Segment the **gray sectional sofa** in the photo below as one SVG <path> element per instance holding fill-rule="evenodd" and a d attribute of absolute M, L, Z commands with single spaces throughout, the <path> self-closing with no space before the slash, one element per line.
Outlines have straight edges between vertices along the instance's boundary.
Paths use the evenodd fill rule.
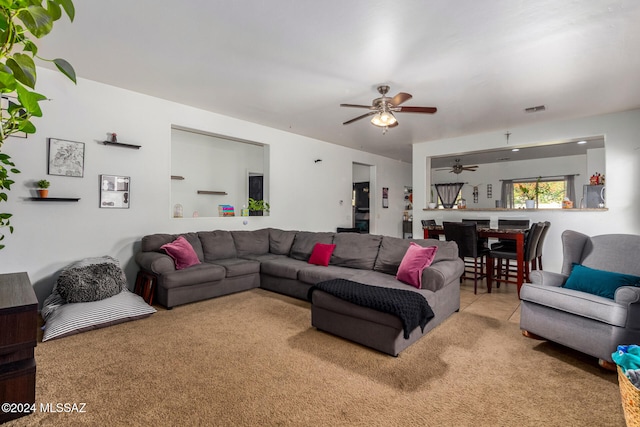
<path fill-rule="evenodd" d="M 422 246 L 438 246 L 433 264 L 422 272 L 422 290 L 400 282 L 395 277 L 401 261 L 410 244 L 409 240 L 386 236 L 352 233 L 292 231 L 269 228 L 252 231 L 232 231 L 220 230 L 181 234 L 193 247 L 201 263 L 181 270 L 176 270 L 173 260 L 160 249 L 162 245 L 174 241 L 180 235 L 158 234 L 144 236 L 135 259 L 143 273 L 154 276 L 156 301 L 168 308 L 183 304 L 259 287 L 300 299 L 307 299 L 310 287 L 320 282 L 333 279 L 343 279 L 371 285 L 417 292 L 424 296 L 435 315 L 422 332 L 418 326 L 408 338 L 404 340 L 402 326 L 396 317 L 352 304 L 320 291 L 313 292 L 312 305 L 312 324 L 320 329 L 393 355 L 414 342 L 459 309 L 460 299 L 459 279 L 463 272 L 464 266 L 455 243 L 431 239 L 411 240 Z M 328 266 L 310 265 L 308 261 L 316 243 L 336 244 Z"/>

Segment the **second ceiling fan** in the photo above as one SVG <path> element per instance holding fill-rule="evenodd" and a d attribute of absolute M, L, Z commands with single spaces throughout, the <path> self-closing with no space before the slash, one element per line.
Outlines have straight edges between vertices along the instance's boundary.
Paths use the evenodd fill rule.
<path fill-rule="evenodd" d="M 386 96 L 389 90 L 389 86 L 384 85 L 377 88 L 378 91 L 382 96 L 373 100 L 371 106 L 354 104 L 340 104 L 341 107 L 362 108 L 368 109 L 371 111 L 347 121 L 342 124 L 346 125 L 367 117 L 372 116 L 371 123 L 376 126 L 383 127 L 385 130 L 392 127 L 396 127 L 398 123 L 393 113 L 404 112 L 430 114 L 437 112 L 437 108 L 433 107 L 399 106 L 403 103 L 412 98 L 411 94 L 401 92 L 393 97 Z"/>
<path fill-rule="evenodd" d="M 456 160 L 455 158 L 455 163 L 449 168 L 435 169 L 438 171 L 445 170 L 449 170 L 450 173 L 459 174 L 463 172 L 464 171 L 470 171 L 475 172 L 478 167 L 478 165 L 462 165 L 461 163 L 461 159 L 457 158 Z"/>

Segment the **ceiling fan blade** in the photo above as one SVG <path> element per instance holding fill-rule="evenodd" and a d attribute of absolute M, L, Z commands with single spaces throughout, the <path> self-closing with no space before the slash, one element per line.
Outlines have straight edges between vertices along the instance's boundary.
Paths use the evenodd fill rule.
<path fill-rule="evenodd" d="M 353 104 L 340 104 L 340 107 L 360 108 L 374 109 L 376 108 L 372 106 Z"/>
<path fill-rule="evenodd" d="M 354 122 L 376 113 L 376 111 L 372 111 L 367 113 L 352 119 L 343 123 L 343 125 L 346 125 Z"/>
<path fill-rule="evenodd" d="M 399 107 L 398 112 L 422 113 L 433 114 L 437 112 L 437 108 L 433 107 L 418 107 L 406 106 L 404 107 Z"/>
<path fill-rule="evenodd" d="M 390 102 L 395 106 L 397 106 L 403 103 L 412 98 L 412 95 L 407 93 L 400 92 L 392 98 Z"/>
<path fill-rule="evenodd" d="M 479 167 L 480 166 L 475 165 L 471 166 L 467 165 L 468 166 L 464 166 L 463 168 L 468 169 L 475 169 Z"/>

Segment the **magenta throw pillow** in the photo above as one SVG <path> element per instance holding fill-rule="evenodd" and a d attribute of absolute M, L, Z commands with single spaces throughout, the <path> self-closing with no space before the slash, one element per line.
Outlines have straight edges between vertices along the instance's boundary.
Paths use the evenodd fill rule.
<path fill-rule="evenodd" d="M 312 253 L 307 263 L 324 266 L 328 266 L 331 256 L 336 246 L 335 244 L 328 244 L 316 243 L 312 251 Z"/>
<path fill-rule="evenodd" d="M 192 246 L 183 236 L 179 236 L 174 242 L 160 246 L 170 257 L 174 259 L 176 269 L 180 270 L 194 265 L 201 264 L 196 253 Z"/>
<path fill-rule="evenodd" d="M 402 282 L 420 289 L 422 285 L 422 273 L 424 269 L 430 266 L 434 259 L 437 251 L 437 246 L 422 247 L 414 242 L 411 242 L 409 247 L 402 260 L 397 273 L 396 279 Z"/>

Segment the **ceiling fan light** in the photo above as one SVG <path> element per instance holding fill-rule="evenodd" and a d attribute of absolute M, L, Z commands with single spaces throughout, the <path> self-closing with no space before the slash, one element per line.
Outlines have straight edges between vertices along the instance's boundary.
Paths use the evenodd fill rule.
<path fill-rule="evenodd" d="M 396 123 L 397 121 L 395 117 L 391 112 L 387 111 L 383 111 L 374 115 L 371 120 L 371 123 L 376 126 L 383 127 L 390 126 Z"/>

